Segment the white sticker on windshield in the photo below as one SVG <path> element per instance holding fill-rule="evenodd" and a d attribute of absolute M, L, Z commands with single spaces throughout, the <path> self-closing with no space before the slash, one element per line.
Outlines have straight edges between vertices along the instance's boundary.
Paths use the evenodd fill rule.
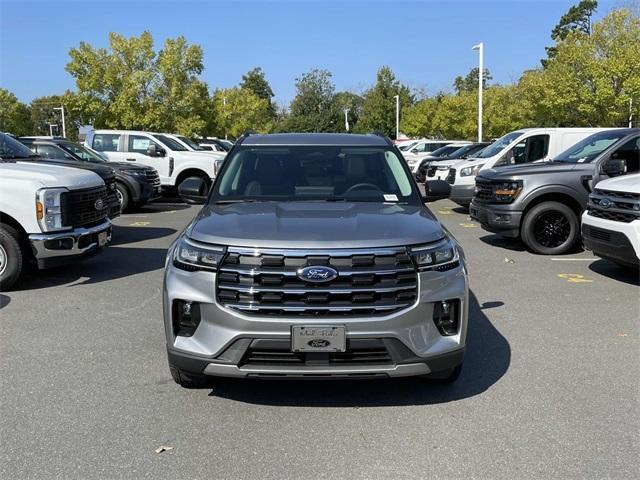
<path fill-rule="evenodd" d="M 384 200 L 387 202 L 397 202 L 398 200 L 398 199 L 397 195 L 393 194 L 384 194 Z"/>

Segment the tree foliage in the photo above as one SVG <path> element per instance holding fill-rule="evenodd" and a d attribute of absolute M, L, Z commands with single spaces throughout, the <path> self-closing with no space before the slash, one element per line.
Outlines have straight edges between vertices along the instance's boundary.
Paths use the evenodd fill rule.
<path fill-rule="evenodd" d="M 396 103 L 395 96 L 399 94 L 401 108 L 407 108 L 414 104 L 414 98 L 408 87 L 399 82 L 389 67 L 383 66 L 377 73 L 376 83 L 369 89 L 365 93 L 363 97 L 362 116 L 359 121 L 357 126 L 357 130 L 362 132 L 375 131 L 381 132 L 388 136 L 395 138 L 396 132 Z"/>
<path fill-rule="evenodd" d="M 597 0 L 581 0 L 578 4 L 573 6 L 561 17 L 559 22 L 554 28 L 551 33 L 551 37 L 554 41 L 559 42 L 567 38 L 570 33 L 575 31 L 590 35 L 592 31 L 592 25 L 591 18 L 597 9 L 598 4 Z M 541 64 L 545 67 L 549 59 L 555 58 L 557 52 L 557 46 L 546 47 L 548 59 L 542 60 Z"/>
<path fill-rule="evenodd" d="M 266 79 L 265 74 L 260 67 L 256 67 L 242 76 L 242 80 L 239 87 L 251 91 L 256 96 L 261 99 L 267 100 L 269 105 L 269 113 L 273 118 L 276 114 L 276 110 L 275 106 L 272 102 L 272 98 L 274 97 L 274 93 L 269 83 Z"/>
<path fill-rule="evenodd" d="M 31 117 L 30 108 L 25 104 L 19 101 L 15 95 L 6 89 L 0 88 L 0 131 L 10 133 L 18 136 L 25 135 L 31 135 L 33 127 Z"/>
<path fill-rule="evenodd" d="M 465 77 L 457 76 L 454 80 L 453 86 L 457 94 L 461 94 L 463 92 L 470 92 L 478 89 L 479 81 L 479 68 L 476 67 L 471 69 L 469 73 Z M 483 88 L 486 88 L 488 81 L 492 80 L 489 70 L 485 68 L 483 72 Z"/>
<path fill-rule="evenodd" d="M 334 101 L 335 87 L 331 79 L 332 73 L 326 70 L 314 69 L 303 74 L 295 80 L 296 94 L 290 105 L 290 113 L 284 124 L 286 130 L 300 132 L 332 132 L 337 128 L 336 117 L 336 105 Z"/>
<path fill-rule="evenodd" d="M 217 120 L 215 133 L 219 136 L 230 136 L 235 139 L 249 130 L 267 133 L 272 129 L 272 117 L 269 108 L 270 102 L 266 99 L 260 98 L 253 92 L 244 88 L 237 87 L 215 91 L 212 101 L 214 115 Z"/>

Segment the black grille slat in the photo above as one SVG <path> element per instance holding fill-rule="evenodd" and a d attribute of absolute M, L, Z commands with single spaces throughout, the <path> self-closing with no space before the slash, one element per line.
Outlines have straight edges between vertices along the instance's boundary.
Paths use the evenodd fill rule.
<path fill-rule="evenodd" d="M 450 168 L 448 174 L 446 178 L 446 181 L 450 184 L 454 184 L 455 182 L 456 173 L 456 169 L 452 168 Z"/>
<path fill-rule="evenodd" d="M 629 213 L 618 211 L 601 209 L 590 207 L 588 210 L 588 215 L 595 217 L 619 222 L 628 223 L 640 219 L 640 215 L 637 213 Z"/>
<path fill-rule="evenodd" d="M 107 193 L 107 188 L 103 186 L 86 189 L 72 191 L 62 194 L 62 222 L 64 226 L 75 227 L 86 226 L 104 220 L 107 215 L 110 204 L 110 199 Z M 95 204 L 98 199 L 102 200 L 103 206 L 100 210 L 95 208 Z"/>

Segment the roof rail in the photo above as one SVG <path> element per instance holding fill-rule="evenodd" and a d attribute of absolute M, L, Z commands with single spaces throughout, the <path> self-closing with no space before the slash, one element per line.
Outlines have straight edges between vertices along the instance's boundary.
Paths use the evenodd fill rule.
<path fill-rule="evenodd" d="M 236 140 L 235 144 L 239 145 L 240 144 L 249 136 L 258 134 L 259 133 L 251 130 L 247 130 Z"/>
<path fill-rule="evenodd" d="M 382 132 L 378 131 L 374 131 L 370 133 L 373 135 L 380 137 L 384 139 L 388 145 L 393 146 L 395 146 L 394 145 L 391 139 L 386 135 Z"/>

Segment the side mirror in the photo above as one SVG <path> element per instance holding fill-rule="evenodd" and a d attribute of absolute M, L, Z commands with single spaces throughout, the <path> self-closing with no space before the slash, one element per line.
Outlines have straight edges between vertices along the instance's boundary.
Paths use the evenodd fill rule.
<path fill-rule="evenodd" d="M 423 197 L 423 202 L 433 202 L 438 200 L 445 199 L 449 197 L 451 192 L 451 185 L 447 182 L 443 180 L 429 180 L 425 182 L 425 194 Z"/>
<path fill-rule="evenodd" d="M 607 175 L 611 177 L 622 175 L 626 173 L 626 160 L 612 157 L 605 162 L 602 166 L 602 171 Z"/>
<path fill-rule="evenodd" d="M 203 204 L 206 202 L 208 194 L 208 189 L 204 180 L 199 177 L 189 177 L 180 183 L 178 190 L 179 196 L 188 203 L 195 204 Z"/>
<path fill-rule="evenodd" d="M 147 155 L 153 157 L 157 156 L 157 150 L 156 145 L 152 144 L 148 146 L 147 151 Z"/>

